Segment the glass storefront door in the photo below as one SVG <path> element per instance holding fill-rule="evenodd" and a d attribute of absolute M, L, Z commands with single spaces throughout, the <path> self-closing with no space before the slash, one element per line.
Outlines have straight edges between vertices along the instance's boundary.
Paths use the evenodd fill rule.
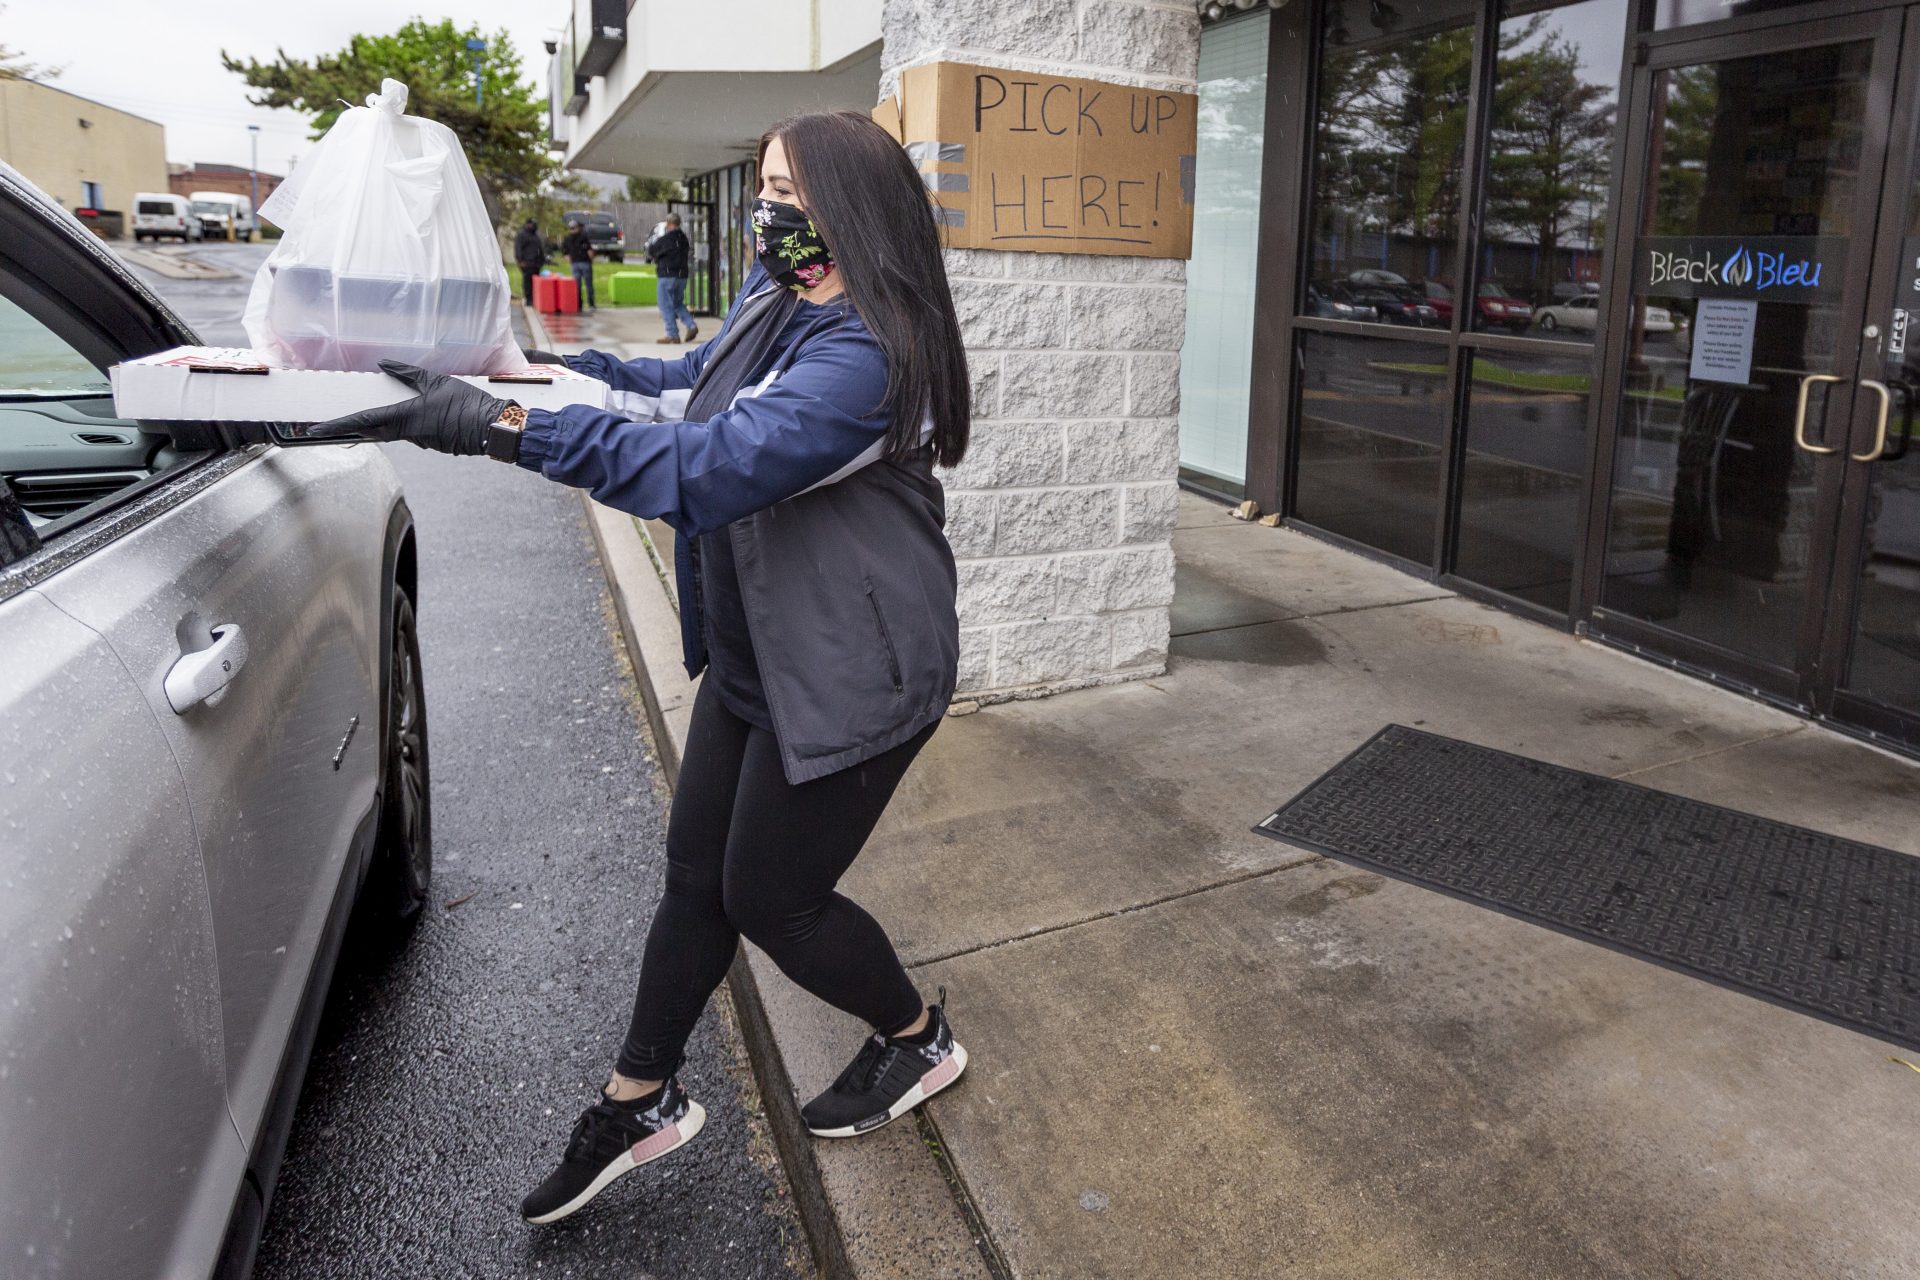
<path fill-rule="evenodd" d="M 1861 381 L 1846 469 L 1832 605 L 1828 614 L 1820 666 L 1834 675 L 1834 692 L 1816 691 L 1822 706 L 1836 717 L 1907 746 L 1920 746 L 1920 453 L 1913 448 L 1914 416 L 1920 409 L 1920 320 L 1920 6 L 1907 10 L 1898 101 L 1862 338 Z"/>
<path fill-rule="evenodd" d="M 1905 449 L 1908 408 L 1904 294 L 1893 286 L 1901 253 L 1915 252 L 1906 275 L 1920 275 L 1920 238 L 1909 242 L 1913 200 L 1889 195 L 1891 147 L 1910 143 L 1914 93 L 1894 94 L 1900 78 L 1920 79 L 1920 64 L 1901 53 L 1903 33 L 1920 20 L 1886 10 L 1657 46 L 1635 77 L 1626 206 L 1635 220 L 1614 293 L 1624 330 L 1609 366 L 1615 424 L 1603 568 L 1593 629 L 1792 703 L 1901 735 L 1899 708 L 1920 709 L 1920 503 Z M 1887 226 L 1886 207 L 1899 209 L 1898 235 Z"/>
<path fill-rule="evenodd" d="M 1305 185 L 1290 213 L 1286 317 L 1254 356 L 1277 375 L 1285 432 L 1274 485 L 1288 523 L 1390 560 L 1419 575 L 1564 624 L 1910 749 L 1920 749 L 1920 298 L 1920 0 L 1315 0 L 1295 67 L 1276 86 L 1311 102 L 1297 163 Z"/>

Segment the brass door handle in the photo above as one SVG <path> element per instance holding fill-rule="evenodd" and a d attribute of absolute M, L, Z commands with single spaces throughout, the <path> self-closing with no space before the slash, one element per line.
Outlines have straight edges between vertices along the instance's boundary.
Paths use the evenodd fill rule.
<path fill-rule="evenodd" d="M 1799 388 L 1794 428 L 1795 443 L 1801 449 L 1814 455 L 1829 455 L 1839 452 L 1839 448 L 1812 444 L 1806 438 L 1805 429 L 1810 389 L 1813 383 L 1838 383 L 1844 381 L 1840 376 L 1829 374 L 1810 374 L 1802 378 Z"/>
<path fill-rule="evenodd" d="M 1879 398 L 1879 406 L 1875 444 L 1871 450 L 1863 454 L 1850 454 L 1851 459 L 1857 462 L 1868 463 L 1878 460 L 1885 453 L 1891 402 L 1891 392 L 1883 382 L 1863 378 L 1859 384 L 1875 391 Z"/>

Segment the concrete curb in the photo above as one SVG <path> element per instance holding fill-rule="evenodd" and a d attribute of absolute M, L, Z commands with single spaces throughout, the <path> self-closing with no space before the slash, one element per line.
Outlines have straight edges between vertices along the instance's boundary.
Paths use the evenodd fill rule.
<path fill-rule="evenodd" d="M 685 676 L 680 651 L 679 619 L 656 569 L 643 532 L 632 517 L 599 504 L 582 491 L 587 521 L 608 576 L 612 598 L 668 786 L 676 786 L 697 684 Z"/>
<path fill-rule="evenodd" d="M 924 1136 L 903 1144 L 898 1134 L 873 1148 L 871 1168 L 848 1167 L 853 1151 L 835 1151 L 835 1176 L 823 1173 L 813 1137 L 800 1117 L 798 1095 L 761 981 L 785 982 L 762 952 L 743 943 L 727 979 L 768 1120 L 819 1274 L 829 1280 L 857 1280 L 963 1274 L 990 1277 L 1006 1272 L 981 1264 L 983 1230 L 973 1226 L 978 1215 Z M 639 520 L 595 502 L 583 492 L 582 499 L 668 787 L 676 787 L 697 684 L 684 675 L 677 610 L 664 575 L 662 560 Z M 931 1198 L 953 1206 L 947 1222 L 900 1221 L 900 1204 Z M 908 1260 L 931 1254 L 960 1259 L 961 1273 L 950 1263 L 924 1271 Z M 536 348 L 552 350 L 538 314 L 525 309 Z M 928 1234 L 943 1236 L 929 1251 Z M 843 1225 L 842 1212 L 856 1220 Z"/>
<path fill-rule="evenodd" d="M 681 659 L 678 617 L 646 547 L 645 537 L 634 518 L 603 506 L 582 493 L 588 521 L 607 573 L 609 588 L 668 787 L 676 788 L 696 684 L 685 677 Z M 743 946 L 730 969 L 728 980 L 747 1050 L 774 1138 L 821 1275 L 834 1278 L 855 1276 L 812 1149 L 812 1139 L 799 1115 L 796 1094 L 752 972 L 747 949 Z"/>

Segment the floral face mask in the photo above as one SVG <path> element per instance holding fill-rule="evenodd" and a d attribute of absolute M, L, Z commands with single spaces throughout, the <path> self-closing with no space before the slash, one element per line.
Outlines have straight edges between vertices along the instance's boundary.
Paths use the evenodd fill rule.
<path fill-rule="evenodd" d="M 807 214 L 796 206 L 760 198 L 756 203 L 752 216 L 757 257 L 762 266 L 775 281 L 796 292 L 808 290 L 823 282 L 836 265 L 827 246 Z"/>

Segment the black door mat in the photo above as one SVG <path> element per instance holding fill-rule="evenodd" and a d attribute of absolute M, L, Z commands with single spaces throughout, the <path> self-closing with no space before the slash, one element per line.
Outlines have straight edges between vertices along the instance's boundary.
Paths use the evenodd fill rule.
<path fill-rule="evenodd" d="M 1920 1050 L 1920 858 L 1397 725 L 1389 725 L 1254 829 L 1279 840 L 1542 925 Z"/>

